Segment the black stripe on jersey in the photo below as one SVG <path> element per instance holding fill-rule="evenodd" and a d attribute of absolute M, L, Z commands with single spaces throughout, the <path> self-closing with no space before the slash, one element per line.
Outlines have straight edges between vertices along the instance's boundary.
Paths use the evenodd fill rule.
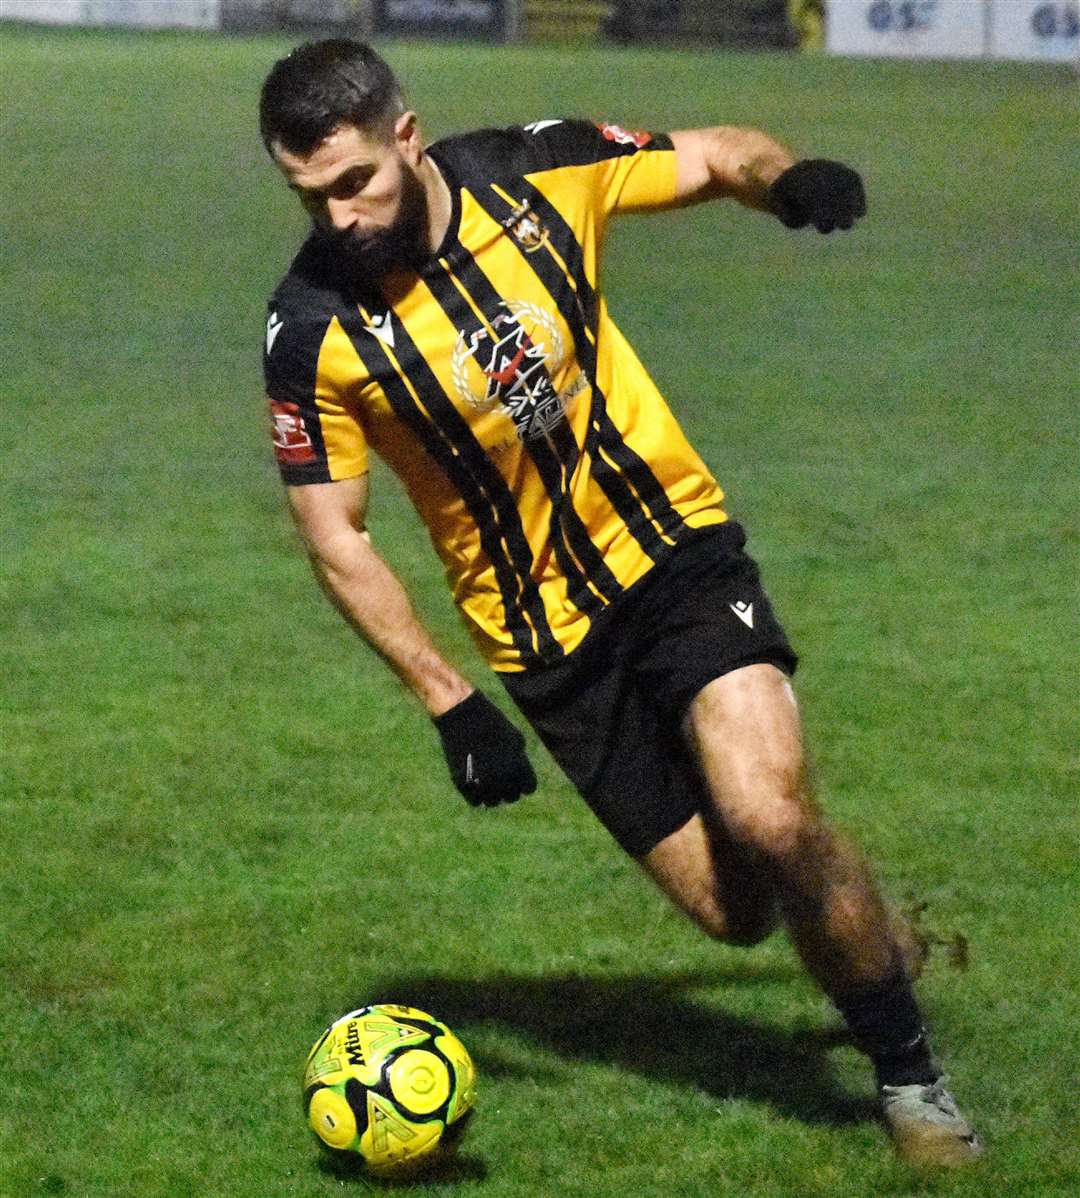
<path fill-rule="evenodd" d="M 595 337 L 599 307 L 598 298 L 588 279 L 582 249 L 573 231 L 556 207 L 533 185 L 523 179 L 524 197 L 548 229 L 555 246 L 576 284 L 581 322 L 568 321 L 591 379 L 598 402 L 594 406 L 593 438 L 615 462 L 637 493 L 663 535 L 676 537 L 685 531 L 684 521 L 672 506 L 666 492 L 644 460 L 632 450 L 610 419 L 603 394 L 598 388 L 595 342 L 587 337 L 583 326 L 589 312 L 593 314 L 590 326 Z M 543 263 L 533 263 L 535 269 L 555 277 L 563 273 L 557 261 L 549 254 L 543 254 Z"/>
<path fill-rule="evenodd" d="M 582 250 L 575 235 L 556 208 L 534 187 L 523 180 L 518 183 L 525 202 L 536 212 L 566 266 L 566 272 L 551 252 L 542 249 L 528 254 L 508 230 L 506 234 L 556 302 L 573 335 L 578 358 L 593 386 L 593 405 L 586 449 L 594 459 L 594 477 L 643 549 L 654 561 L 661 560 L 670 551 L 670 539 L 677 539 L 685 530 L 685 524 L 647 463 L 626 442 L 608 415 L 605 396 L 598 386 L 595 340 L 598 300 L 586 274 Z M 513 208 L 493 189 L 474 193 L 479 203 L 504 228 Z"/>
<path fill-rule="evenodd" d="M 289 462 L 278 447 L 275 429 L 275 447 L 282 481 L 287 485 L 301 485 L 331 481 L 324 439 L 315 398 L 318 364 L 323 337 L 294 337 L 292 313 L 286 310 L 276 340 L 268 351 L 264 346 L 263 365 L 266 394 L 271 401 L 294 408 L 311 443 L 311 462 Z M 277 316 L 278 306 L 272 302 L 270 312 Z"/>
<path fill-rule="evenodd" d="M 507 628 L 523 661 L 554 661 L 565 654 L 551 632 L 540 591 L 531 574 L 533 559 L 513 498 L 502 479 L 447 396 L 392 308 L 389 312 L 398 362 L 432 415 L 431 419 L 418 405 L 382 344 L 374 336 L 364 337 L 365 321 L 358 310 L 343 316 L 342 324 L 372 376 L 378 377 L 396 415 L 409 428 L 460 493 L 476 523 L 482 546 L 494 568 L 506 612 Z"/>
<path fill-rule="evenodd" d="M 569 490 L 569 481 L 577 466 L 579 450 L 571 429 L 565 420 L 560 420 L 546 437 L 521 439 L 522 448 L 534 462 L 552 505 L 551 542 L 558 562 L 568 582 L 568 596 L 578 609 L 590 615 L 623 591 L 622 586 L 613 575 L 573 506 Z M 463 246 L 455 249 L 450 265 L 459 283 L 490 323 L 503 309 L 503 298 Z M 480 329 L 480 320 L 448 275 L 429 272 L 424 278 L 443 310 L 457 329 L 470 335 Z"/>

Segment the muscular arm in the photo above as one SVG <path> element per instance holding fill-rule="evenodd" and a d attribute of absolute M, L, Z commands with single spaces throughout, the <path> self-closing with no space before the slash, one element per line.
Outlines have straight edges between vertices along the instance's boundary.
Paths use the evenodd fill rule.
<path fill-rule="evenodd" d="M 442 657 L 416 615 L 401 583 L 372 545 L 364 524 L 368 497 L 367 475 L 355 479 L 287 488 L 292 514 L 304 541 L 317 580 L 334 605 L 423 704 L 431 716 L 440 716 L 466 697 L 475 689 Z"/>
<path fill-rule="evenodd" d="M 731 197 L 748 207 L 772 213 L 787 227 L 795 229 L 811 225 L 822 233 L 850 229 L 854 222 L 866 214 L 866 199 L 861 177 L 849 167 L 829 159 L 796 160 L 786 148 L 761 131 L 731 127 L 718 127 L 671 134 L 677 157 L 676 203 L 689 204 L 713 198 Z"/>
<path fill-rule="evenodd" d="M 788 149 L 763 132 L 739 127 L 722 126 L 710 128 L 673 132 L 671 137 L 677 156 L 677 174 L 676 193 L 679 203 L 688 204 L 724 197 L 733 198 L 745 206 L 768 211 L 767 189 L 781 174 L 795 163 L 795 158 Z"/>

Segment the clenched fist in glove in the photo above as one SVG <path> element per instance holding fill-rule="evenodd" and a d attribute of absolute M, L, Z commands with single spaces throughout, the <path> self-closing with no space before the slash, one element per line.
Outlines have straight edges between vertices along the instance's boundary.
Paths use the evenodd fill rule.
<path fill-rule="evenodd" d="M 454 784 L 466 800 L 474 806 L 493 806 L 518 800 L 522 795 L 534 793 L 537 783 L 536 776 L 525 752 L 523 735 L 482 692 L 474 691 L 465 699 L 434 720 Z"/>
<path fill-rule="evenodd" d="M 861 179 L 857 172 L 839 162 L 821 159 L 799 161 L 776 178 L 768 190 L 768 199 L 771 211 L 789 228 L 801 228 L 811 223 L 820 233 L 828 233 L 836 229 L 850 229 L 855 220 L 865 215 L 867 210 L 865 193 Z"/>

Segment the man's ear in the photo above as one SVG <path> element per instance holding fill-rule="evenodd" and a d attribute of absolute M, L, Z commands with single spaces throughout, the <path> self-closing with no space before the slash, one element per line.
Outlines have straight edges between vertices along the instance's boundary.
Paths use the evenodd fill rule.
<path fill-rule="evenodd" d="M 422 145 L 418 120 L 415 112 L 406 111 L 397 118 L 394 127 L 394 134 L 395 140 L 403 156 L 414 166 L 418 165 L 422 157 Z"/>

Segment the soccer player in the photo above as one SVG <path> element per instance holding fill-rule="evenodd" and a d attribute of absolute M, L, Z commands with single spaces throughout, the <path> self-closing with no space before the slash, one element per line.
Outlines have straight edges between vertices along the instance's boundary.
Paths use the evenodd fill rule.
<path fill-rule="evenodd" d="M 745 549 L 745 532 L 725 514 L 722 492 L 607 311 L 597 287 L 607 218 L 727 197 L 796 228 L 847 229 L 866 211 L 860 176 L 836 161 L 801 160 L 763 132 L 728 126 L 658 135 L 563 118 L 470 133 L 426 146 L 393 72 L 370 47 L 347 38 L 306 44 L 275 64 L 263 87 L 259 117 L 265 146 L 312 220 L 312 231 L 270 302 L 264 362 L 277 456 L 293 513 L 319 582 L 343 615 L 415 695 L 434 722 L 454 783 L 469 803 L 495 807 L 536 789 L 523 735 L 440 653 L 366 531 L 369 445 L 399 474 L 440 555 L 460 615 L 512 699 L 604 825 L 675 903 L 717 940 L 751 946 L 782 922 L 807 970 L 834 1002 L 875 1067 L 883 1116 L 901 1155 L 916 1162 L 954 1166 L 978 1157 L 980 1143 L 943 1084 L 885 906 L 860 856 L 827 824 L 807 788 L 799 716 L 790 680 L 797 662 Z"/>

